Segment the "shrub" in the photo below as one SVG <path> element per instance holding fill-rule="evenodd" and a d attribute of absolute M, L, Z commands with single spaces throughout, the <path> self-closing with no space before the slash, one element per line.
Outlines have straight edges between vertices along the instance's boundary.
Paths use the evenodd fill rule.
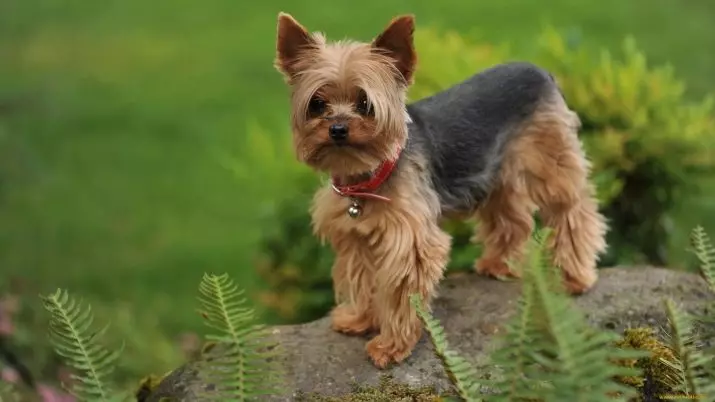
<path fill-rule="evenodd" d="M 416 43 L 421 61 L 409 96 L 414 100 L 427 96 L 451 85 L 482 69 L 507 60 L 527 59 L 551 71 L 559 83 L 570 106 L 580 115 L 583 125 L 581 137 L 594 167 L 593 179 L 602 210 L 609 219 L 611 228 L 608 234 L 609 252 L 601 261 L 601 265 L 644 263 L 664 265 L 669 262 L 666 249 L 675 228 L 670 222 L 673 209 L 698 190 L 706 175 L 713 171 L 712 142 L 714 137 L 713 97 L 694 103 L 684 98 L 684 83 L 677 79 L 670 67 L 650 67 L 632 39 L 626 39 L 618 55 L 605 50 L 597 51 L 585 46 L 572 46 L 553 29 L 546 30 L 536 42 L 532 52 L 527 55 L 513 54 L 507 46 L 495 46 L 485 43 L 470 43 L 454 32 L 440 33 L 427 28 L 416 31 Z M 332 255 L 330 250 L 320 246 L 312 235 L 307 214 L 311 191 L 315 189 L 316 180 L 301 179 L 302 186 L 284 207 L 276 207 L 264 227 L 279 226 L 265 233 L 259 253 L 262 261 L 260 273 L 271 285 L 271 291 L 263 295 L 277 315 L 286 321 L 303 321 L 321 316 L 330 305 L 331 295 L 329 276 Z M 455 237 L 449 271 L 469 269 L 480 251 L 469 242 L 474 226 L 473 222 L 447 222 L 447 228 Z M 283 182 L 313 174 L 292 165 L 281 164 Z"/>

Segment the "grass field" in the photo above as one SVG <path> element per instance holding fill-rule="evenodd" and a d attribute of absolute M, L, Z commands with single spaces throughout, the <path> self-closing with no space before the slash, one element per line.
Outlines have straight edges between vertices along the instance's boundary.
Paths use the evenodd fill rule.
<path fill-rule="evenodd" d="M 632 34 L 654 63 L 671 63 L 690 85 L 690 93 L 697 97 L 715 88 L 715 3 L 711 0 L 556 0 L 537 2 L 524 0 L 484 1 L 429 1 L 300 2 L 276 1 L 252 3 L 223 0 L 200 2 L 184 0 L 106 1 L 7 0 L 0 3 L 0 272 L 2 277 L 22 277 L 35 292 L 46 292 L 62 286 L 102 306 L 113 318 L 112 307 L 121 300 L 128 333 L 151 325 L 167 335 L 201 328 L 195 309 L 196 287 L 203 271 L 227 271 L 249 290 L 255 285 L 251 257 L 261 229 L 256 218 L 269 197 L 251 192 L 263 175 L 257 167 L 253 183 L 241 183 L 221 162 L 221 154 L 241 158 L 241 137 L 252 121 L 275 133 L 275 141 L 287 141 L 287 99 L 280 75 L 272 69 L 276 15 L 279 10 L 289 11 L 310 28 L 326 31 L 331 39 L 346 36 L 370 39 L 398 12 L 415 12 L 419 24 L 452 29 L 476 39 L 510 43 L 515 48 L 528 49 L 542 26 L 547 23 L 579 35 L 584 41 L 605 46 L 618 46 L 625 35 Z"/>

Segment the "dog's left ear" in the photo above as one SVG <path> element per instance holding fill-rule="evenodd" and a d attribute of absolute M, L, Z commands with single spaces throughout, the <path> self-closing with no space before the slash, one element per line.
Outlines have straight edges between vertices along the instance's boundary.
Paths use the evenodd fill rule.
<path fill-rule="evenodd" d="M 372 46 L 379 49 L 395 60 L 395 65 L 407 83 L 411 83 L 416 65 L 417 58 L 413 43 L 414 23 L 414 15 L 404 15 L 395 18 L 391 21 L 384 31 L 373 40 Z"/>

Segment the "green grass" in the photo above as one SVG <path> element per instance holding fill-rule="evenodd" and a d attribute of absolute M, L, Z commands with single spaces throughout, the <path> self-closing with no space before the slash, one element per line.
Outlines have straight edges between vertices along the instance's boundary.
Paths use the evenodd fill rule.
<path fill-rule="evenodd" d="M 515 48 L 528 50 L 541 27 L 548 22 L 592 44 L 617 47 L 624 36 L 632 33 L 654 63 L 672 63 L 691 85 L 691 94 L 700 95 L 715 88 L 715 16 L 713 0 L 624 0 L 482 1 L 392 1 L 334 2 L 307 0 L 299 3 L 280 1 L 251 3 L 238 1 L 138 0 L 92 2 L 88 0 L 7 0 L 0 3 L 0 270 L 3 276 L 23 276 L 45 293 L 59 286 L 109 307 L 121 300 L 123 308 L 135 314 L 137 322 L 160 326 L 167 334 L 201 329 L 200 317 L 195 313 L 197 286 L 204 271 L 227 272 L 245 288 L 255 288 L 251 257 L 261 230 L 257 217 L 270 202 L 269 193 L 261 190 L 261 178 L 270 175 L 257 169 L 251 182 L 241 182 L 222 164 L 221 155 L 241 156 L 241 141 L 248 125 L 254 122 L 274 132 L 276 141 L 290 141 L 287 126 L 288 99 L 280 75 L 272 69 L 276 15 L 281 10 L 290 12 L 311 29 L 327 31 L 329 38 L 354 37 L 368 39 L 377 33 L 395 13 L 415 12 L 418 24 L 453 29 L 477 39 L 510 43 Z"/>

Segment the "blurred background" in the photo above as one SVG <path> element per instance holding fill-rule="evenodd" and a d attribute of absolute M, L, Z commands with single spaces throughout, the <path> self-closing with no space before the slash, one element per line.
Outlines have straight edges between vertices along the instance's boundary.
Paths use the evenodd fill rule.
<path fill-rule="evenodd" d="M 416 42 L 420 64 L 410 99 L 429 95 L 491 65 L 508 60 L 529 60 L 551 70 L 584 123 L 583 140 L 594 164 L 594 176 L 603 210 L 611 221 L 610 248 L 601 266 L 651 264 L 686 270 L 694 268 L 687 249 L 689 232 L 696 223 L 715 230 L 713 155 L 715 136 L 715 2 L 711 0 L 507 0 L 377 1 L 266 0 L 261 2 L 164 0 L 0 0 L 0 336 L 2 380 L 19 382 L 17 367 L 26 367 L 36 381 L 54 388 L 67 375 L 46 340 L 47 319 L 38 298 L 61 287 L 91 305 L 99 322 L 112 324 L 105 340 L 111 346 L 126 345 L 115 382 L 132 387 L 145 375 L 166 373 L 195 352 L 204 329 L 197 310 L 197 286 L 204 272 L 228 273 L 245 291 L 263 323 L 293 323 L 309 321 L 325 314 L 332 304 L 330 273 L 332 254 L 311 236 L 307 206 L 321 179 L 294 162 L 288 123 L 288 91 L 273 65 L 277 12 L 288 11 L 309 29 L 327 32 L 328 39 L 352 38 L 369 41 L 398 13 L 415 13 L 417 22 Z M 467 244 L 474 224 L 448 223 L 456 243 L 448 272 L 468 271 L 480 248 Z"/>

